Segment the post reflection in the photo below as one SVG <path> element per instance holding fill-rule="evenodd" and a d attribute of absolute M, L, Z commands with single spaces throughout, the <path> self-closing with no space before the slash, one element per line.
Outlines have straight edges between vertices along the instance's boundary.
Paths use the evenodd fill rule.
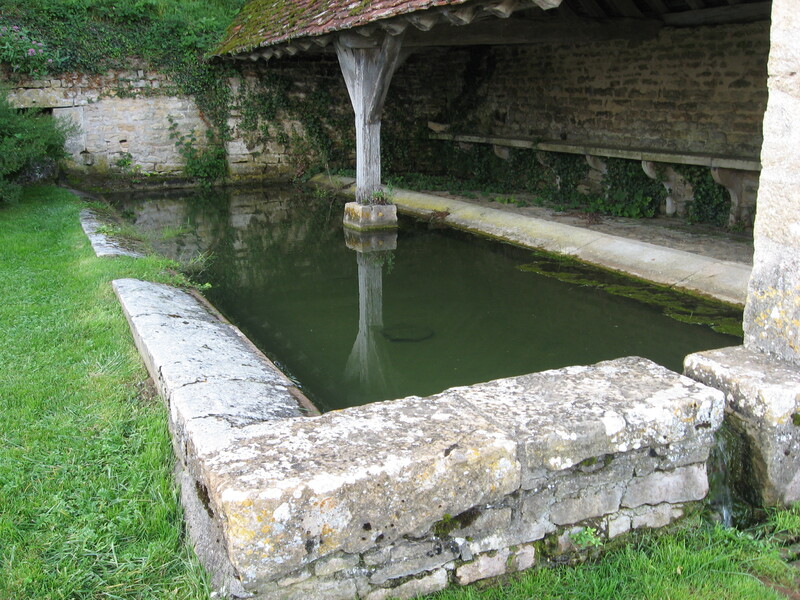
<path fill-rule="evenodd" d="M 344 377 L 347 382 L 358 384 L 351 387 L 352 393 L 371 398 L 387 398 L 394 397 L 392 370 L 387 343 L 382 334 L 383 326 L 383 269 L 391 252 L 396 248 L 397 232 L 393 231 L 358 232 L 345 229 L 345 239 L 347 247 L 356 252 L 358 271 L 359 305 L 358 333 L 345 366 Z"/>

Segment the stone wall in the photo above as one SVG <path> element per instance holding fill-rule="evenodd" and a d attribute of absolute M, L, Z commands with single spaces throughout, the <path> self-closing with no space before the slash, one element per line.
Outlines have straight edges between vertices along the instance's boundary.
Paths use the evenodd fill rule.
<path fill-rule="evenodd" d="M 455 127 L 462 128 L 466 122 L 476 133 L 595 143 L 599 145 L 660 149 L 692 153 L 709 153 L 758 158 L 762 141 L 761 124 L 766 102 L 766 65 L 769 48 L 769 22 L 682 29 L 664 28 L 652 39 L 634 41 L 623 39 L 454 51 L 448 69 L 461 69 L 470 61 L 484 71 L 462 91 L 468 109 L 448 116 Z"/>
<path fill-rule="evenodd" d="M 178 174 L 182 169 L 183 161 L 169 135 L 168 116 L 173 118 L 182 132 L 197 131 L 201 136 L 207 127 L 196 105 L 189 99 L 177 96 L 175 89 L 164 74 L 139 69 L 95 75 L 73 73 L 63 74 L 51 79 L 34 81 L 24 80 L 15 84 L 9 95 L 12 104 L 21 107 L 51 108 L 54 115 L 72 121 L 78 128 L 76 134 L 68 141 L 67 150 L 70 155 L 66 165 L 69 170 L 103 175 L 109 172 L 122 173 L 136 165 L 143 172 L 164 175 Z"/>
<path fill-rule="evenodd" d="M 295 401 L 297 390 L 231 326 L 220 321 L 189 294 L 163 285 L 122 279 L 114 284 L 141 354 L 169 408 L 171 430 L 182 473 L 182 491 L 192 538 L 217 587 L 233 596 L 281 600 L 335 600 L 405 598 L 528 568 L 575 547 L 578 532 L 604 540 L 641 527 L 660 527 L 683 515 L 689 504 L 703 499 L 709 489 L 705 463 L 723 415 L 724 394 L 635 356 L 451 389 L 429 398 L 412 397 L 303 417 Z"/>

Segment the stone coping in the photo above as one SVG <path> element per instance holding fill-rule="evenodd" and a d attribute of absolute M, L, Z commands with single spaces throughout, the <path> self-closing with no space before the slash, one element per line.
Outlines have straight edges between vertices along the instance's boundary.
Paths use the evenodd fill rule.
<path fill-rule="evenodd" d="M 659 284 L 694 293 L 739 306 L 744 306 L 752 266 L 727 261 L 583 228 L 508 212 L 501 209 L 481 206 L 461 200 L 393 188 L 393 200 L 401 213 L 428 219 L 433 212 L 443 216 L 440 221 L 450 226 L 538 250 L 567 255 L 587 263 L 620 272 Z M 354 196 L 354 180 L 350 178 L 318 175 L 311 180 L 314 184 L 331 188 Z"/>
<path fill-rule="evenodd" d="M 83 209 L 80 213 L 80 220 L 82 227 L 90 242 L 97 257 L 124 256 L 138 258 L 144 256 L 140 253 L 126 248 L 106 235 L 99 232 L 104 223 L 102 223 L 96 212 L 89 209 Z"/>

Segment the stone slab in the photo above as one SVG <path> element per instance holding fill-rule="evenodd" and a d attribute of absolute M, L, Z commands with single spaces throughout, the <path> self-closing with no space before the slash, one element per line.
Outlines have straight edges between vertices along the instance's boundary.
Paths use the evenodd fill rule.
<path fill-rule="evenodd" d="M 398 189 L 393 189 L 393 200 L 400 212 L 422 218 L 430 218 L 431 212 L 448 213 L 441 221 L 453 227 L 538 250 L 571 256 L 588 263 L 638 277 L 648 281 L 703 295 L 732 304 L 744 306 L 751 269 L 749 265 L 714 258 L 583 228 L 474 204 L 467 201 Z M 352 195 L 355 191 L 350 178 L 319 175 L 311 179 L 313 183 Z"/>
<path fill-rule="evenodd" d="M 250 424 L 303 415 L 297 400 L 303 397 L 291 381 L 247 340 L 237 328 L 223 321 L 195 297 L 185 291 L 165 285 L 131 279 L 114 280 L 112 285 L 131 327 L 135 342 L 151 375 L 164 398 L 169 401 L 171 424 L 177 447 L 184 448 L 188 442 L 182 438 L 194 430 L 194 438 L 191 442 L 195 454 L 203 455 L 227 444 Z"/>
<path fill-rule="evenodd" d="M 458 402 L 436 402 L 414 397 L 326 413 L 320 417 L 281 421 L 258 427 L 258 431 L 207 461 L 208 485 L 212 506 L 228 521 L 228 542 L 236 569 L 251 586 L 281 573 L 289 573 L 324 556 L 344 550 L 349 553 L 365 552 L 379 543 L 389 544 L 406 536 L 420 538 L 446 514 L 456 515 L 471 507 L 498 500 L 519 487 L 519 470 L 515 442 L 477 412 Z"/>
<path fill-rule="evenodd" d="M 108 236 L 99 232 L 104 224 L 100 221 L 96 213 L 89 209 L 85 209 L 80 212 L 80 219 L 81 225 L 91 244 L 96 256 L 101 257 L 126 256 L 133 257 L 142 257 L 142 254 L 128 249 Z"/>
<path fill-rule="evenodd" d="M 718 391 L 676 374 L 646 359 L 634 356 L 585 366 L 574 366 L 448 390 L 445 394 L 457 395 L 504 430 L 510 432 L 520 445 L 519 459 L 523 467 L 523 483 L 541 470 L 558 471 L 595 457 L 704 437 L 721 426 L 724 410 L 724 396 Z"/>

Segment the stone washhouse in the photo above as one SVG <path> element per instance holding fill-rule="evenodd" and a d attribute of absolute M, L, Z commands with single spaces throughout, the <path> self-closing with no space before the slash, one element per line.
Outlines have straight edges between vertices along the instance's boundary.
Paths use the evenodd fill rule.
<path fill-rule="evenodd" d="M 145 361 L 170 409 L 170 421 L 190 535 L 218 590 L 232 597 L 335 600 L 405 598 L 526 569 L 574 548 L 572 536 L 588 527 L 609 540 L 637 528 L 665 526 L 708 494 L 707 459 L 723 419 L 746 438 L 751 454 L 747 471 L 764 505 L 782 505 L 800 500 L 800 158 L 794 150 L 800 140 L 800 18 L 791 1 L 669 0 L 511 0 L 334 2 L 253 0 L 245 6 L 218 50 L 219 56 L 272 67 L 308 54 L 335 55 L 355 114 L 357 146 L 357 202 L 349 214 L 348 245 L 362 254 L 392 245 L 391 234 L 368 232 L 392 211 L 379 203 L 381 110 L 411 53 L 442 59 L 440 64 L 414 63 L 420 96 L 436 87 L 429 75 L 448 82 L 470 56 L 491 70 L 479 85 L 487 104 L 481 131 L 458 133 L 441 128 L 430 136 L 464 143 L 491 144 L 500 156 L 508 146 L 580 154 L 599 172 L 605 157 L 634 158 L 653 174 L 659 163 L 688 163 L 710 168 L 731 191 L 736 219 L 756 206 L 754 263 L 745 308 L 743 346 L 689 355 L 683 376 L 634 356 L 450 389 L 429 398 L 412 397 L 317 415 L 294 385 L 198 297 L 157 284 L 120 279 L 113 284 Z M 571 89 L 559 64 L 569 51 L 594 68 L 583 88 Z M 547 84 L 535 95 L 522 93 L 538 63 L 554 71 L 534 78 Z M 668 173 L 674 211 L 680 212 L 682 182 Z M 674 89 L 647 71 L 647 62 L 669 72 Z M 581 113 L 566 117 L 565 93 L 581 104 Z M 712 75 L 710 63 L 725 63 L 726 52 L 737 59 Z M 637 67 L 638 77 L 626 72 L 616 54 Z M 695 65 L 691 48 L 714 58 Z M 643 48 L 658 49 L 636 62 Z M 361 209 L 374 205 L 381 216 Z"/>

